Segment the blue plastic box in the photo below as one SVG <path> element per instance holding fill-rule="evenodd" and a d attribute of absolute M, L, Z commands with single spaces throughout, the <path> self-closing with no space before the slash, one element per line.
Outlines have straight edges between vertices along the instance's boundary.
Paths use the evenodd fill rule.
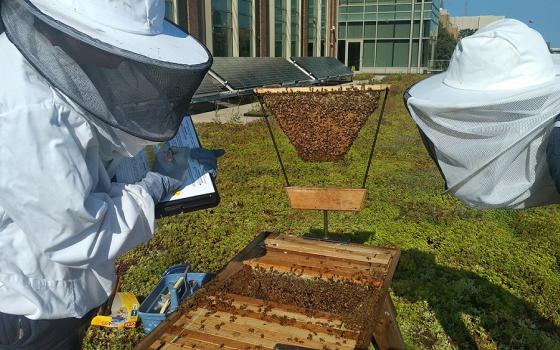
<path fill-rule="evenodd" d="M 186 277 L 186 281 L 176 288 L 172 288 L 181 277 L 184 276 L 186 265 L 173 266 L 165 271 L 160 281 L 148 296 L 141 304 L 139 308 L 139 313 L 145 333 L 149 333 L 163 321 L 167 315 L 177 310 L 178 307 L 185 298 L 192 294 L 211 278 L 209 273 L 201 273 L 189 272 Z M 171 304 L 165 313 L 160 313 L 162 295 L 170 293 Z"/>

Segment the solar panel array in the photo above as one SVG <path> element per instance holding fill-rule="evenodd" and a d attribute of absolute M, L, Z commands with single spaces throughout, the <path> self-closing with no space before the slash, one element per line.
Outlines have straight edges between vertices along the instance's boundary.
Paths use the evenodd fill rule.
<path fill-rule="evenodd" d="M 310 82 L 311 78 L 284 58 L 278 57 L 215 57 L 212 69 L 215 73 L 225 80 L 232 88 L 240 90 L 272 85 L 292 85 L 304 82 Z"/>
<path fill-rule="evenodd" d="M 250 93 L 252 88 L 277 85 L 287 86 L 294 85 L 308 85 L 323 82 L 341 82 L 351 80 L 353 75 L 351 70 L 335 58 L 331 57 L 292 57 L 293 63 L 284 58 L 278 57 L 215 57 L 211 70 L 215 76 L 224 81 L 234 91 L 230 91 L 226 86 L 209 74 L 205 76 L 200 86 L 193 97 L 193 102 L 205 102 L 222 99 L 228 97 Z M 310 74 L 317 79 L 311 78 Z"/>
<path fill-rule="evenodd" d="M 319 80 L 338 81 L 350 80 L 354 74 L 349 68 L 334 57 L 292 57 L 292 60 L 298 65 L 309 72 Z"/>
<path fill-rule="evenodd" d="M 227 89 L 220 82 L 213 78 L 210 74 L 206 74 L 201 84 L 195 93 L 196 96 L 200 96 L 214 94 L 219 94 L 219 93 L 227 91 Z"/>

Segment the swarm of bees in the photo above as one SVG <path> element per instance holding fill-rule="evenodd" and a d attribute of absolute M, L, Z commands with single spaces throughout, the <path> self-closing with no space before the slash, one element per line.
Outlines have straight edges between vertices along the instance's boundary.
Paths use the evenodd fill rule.
<path fill-rule="evenodd" d="M 283 93 L 263 93 L 261 99 L 268 110 L 275 117 L 283 131 L 297 150 L 298 155 L 302 160 L 312 162 L 324 162 L 340 160 L 346 155 L 368 118 L 378 106 L 380 98 L 380 92 L 374 90 L 350 89 L 323 91 L 319 90 L 306 92 L 298 91 L 287 91 Z"/>

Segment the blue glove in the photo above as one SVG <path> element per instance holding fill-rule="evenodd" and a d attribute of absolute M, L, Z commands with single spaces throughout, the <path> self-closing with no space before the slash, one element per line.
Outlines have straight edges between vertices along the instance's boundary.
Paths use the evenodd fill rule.
<path fill-rule="evenodd" d="M 159 203 L 162 200 L 169 195 L 174 193 L 182 186 L 182 182 L 168 176 L 163 175 L 155 172 L 148 172 L 144 178 L 136 184 L 144 188 L 150 195 L 153 199 L 155 204 Z"/>
<path fill-rule="evenodd" d="M 192 149 L 180 147 L 173 147 L 166 143 L 156 154 L 156 162 L 154 167 L 154 171 L 181 181 L 184 181 L 186 174 L 186 169 L 188 165 L 188 160 L 191 159 L 197 161 L 201 166 L 204 172 L 208 172 L 215 179 L 217 175 L 217 158 L 225 154 L 225 150 L 209 150 L 201 148 L 194 148 Z"/>
<path fill-rule="evenodd" d="M 183 181 L 186 175 L 186 170 L 190 154 L 190 150 L 186 148 L 171 147 L 169 143 L 165 143 L 155 155 L 156 160 L 155 161 L 154 171 L 163 175 L 165 175 L 180 181 Z"/>
<path fill-rule="evenodd" d="M 190 157 L 195 160 L 197 160 L 202 167 L 204 172 L 208 172 L 214 179 L 217 177 L 217 158 L 222 156 L 226 153 L 223 149 L 211 150 L 200 148 L 195 148 L 190 150 Z"/>

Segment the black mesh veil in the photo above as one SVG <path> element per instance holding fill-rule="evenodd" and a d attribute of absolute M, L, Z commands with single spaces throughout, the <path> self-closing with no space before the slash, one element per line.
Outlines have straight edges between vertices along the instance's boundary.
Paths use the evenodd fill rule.
<path fill-rule="evenodd" d="M 192 97 L 212 63 L 211 56 L 208 52 L 208 62 L 195 65 L 181 65 L 156 61 L 130 53 L 123 54 L 119 49 L 109 50 L 101 45 L 94 45 L 86 40 L 80 40 L 35 13 L 26 1 L 18 0 L 0 0 L 0 34 L 3 26 L 8 37 L 31 64 L 54 86 L 95 118 L 109 125 L 139 138 L 156 142 L 169 140 L 175 135 L 188 108 Z"/>

